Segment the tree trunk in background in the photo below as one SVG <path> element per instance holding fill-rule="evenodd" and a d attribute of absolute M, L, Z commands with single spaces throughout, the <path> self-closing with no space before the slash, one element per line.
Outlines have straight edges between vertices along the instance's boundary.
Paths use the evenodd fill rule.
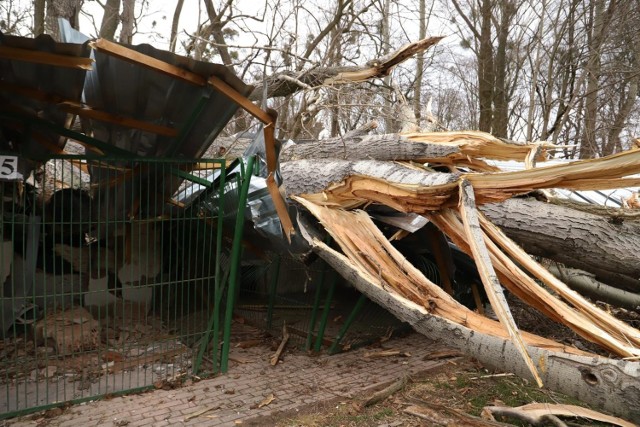
<path fill-rule="evenodd" d="M 598 154 L 602 154 L 602 147 L 598 147 L 597 134 L 597 121 L 598 107 L 599 81 L 602 70 L 601 52 L 613 14 L 616 8 L 616 0 L 609 0 L 608 7 L 605 0 L 594 0 L 591 23 L 589 46 L 589 56 L 585 71 L 587 74 L 587 83 L 585 99 L 585 115 L 583 132 L 580 150 L 580 158 L 593 158 Z"/>
<path fill-rule="evenodd" d="M 115 35 L 119 22 L 119 11 L 121 3 L 121 0 L 106 0 L 102 22 L 100 28 L 99 37 L 112 41 L 115 40 Z"/>
<path fill-rule="evenodd" d="M 175 53 L 176 48 L 177 38 L 178 26 L 181 13 L 184 2 L 184 0 L 178 0 L 174 13 L 172 21 L 171 31 L 170 38 L 170 51 Z"/>
<path fill-rule="evenodd" d="M 399 130 L 398 124 L 395 113 L 398 106 L 397 103 L 393 102 L 393 91 L 391 90 L 392 80 L 391 76 L 384 77 L 385 89 L 382 95 L 384 98 L 385 105 L 384 126 L 386 133 L 393 133 Z M 380 29 L 381 51 L 381 56 L 384 57 L 388 55 L 391 49 L 390 28 L 390 8 L 391 0 L 383 0 L 383 10 Z"/>
<path fill-rule="evenodd" d="M 640 66 L 640 36 L 636 30 L 628 33 L 623 34 L 623 42 L 626 48 L 629 49 L 630 63 L 628 69 L 621 69 L 622 72 L 626 71 L 629 75 L 625 80 L 625 85 L 620 92 L 620 108 L 615 116 L 608 133 L 607 138 L 606 145 L 603 150 L 603 157 L 614 153 L 614 152 L 623 150 L 620 139 L 620 135 L 627 122 L 632 111 L 635 106 L 639 92 L 640 76 L 637 71 Z M 629 2 L 625 8 L 633 18 L 632 23 L 638 25 L 640 18 L 637 12 L 633 14 L 633 7 Z M 625 66 L 620 63 L 620 67 Z M 638 3 L 634 6 L 637 7 Z"/>
<path fill-rule="evenodd" d="M 544 19 L 539 19 L 538 27 L 535 36 L 536 51 L 534 64 L 531 71 L 532 76 L 529 91 L 529 105 L 527 115 L 527 124 L 526 141 L 533 141 L 534 116 L 535 108 L 536 91 L 538 83 L 538 76 L 540 72 L 541 58 L 541 53 L 543 46 Z M 549 102 L 546 98 L 542 106 L 543 126 L 547 126 L 548 116 L 547 112 L 549 109 Z M 542 0 L 540 17 L 544 17 L 546 14 L 546 0 Z M 546 88 L 546 96 L 551 93 L 551 88 Z M 549 71 L 552 68 L 553 58 L 551 58 L 550 60 Z"/>
<path fill-rule="evenodd" d="M 216 44 L 216 48 L 221 58 L 223 64 L 232 70 L 233 70 L 233 62 L 222 31 L 225 24 L 222 23 L 223 11 L 217 13 L 211 0 L 205 0 L 204 2 L 210 22 L 211 34 L 213 37 Z"/>
<path fill-rule="evenodd" d="M 422 117 L 422 92 L 424 69 L 424 52 L 419 52 L 416 58 L 416 81 L 414 87 L 413 110 L 417 126 L 422 127 L 421 119 Z M 424 39 L 426 36 L 427 19 L 426 14 L 426 0 L 420 0 L 419 9 L 419 39 Z"/>
<path fill-rule="evenodd" d="M 119 40 L 121 43 L 132 44 L 133 31 L 134 27 L 135 15 L 135 0 L 123 0 L 123 5 L 121 19 L 122 25 Z"/>
<path fill-rule="evenodd" d="M 588 73 L 585 100 L 585 111 L 583 132 L 580 149 L 580 158 L 594 158 L 598 152 L 596 137 L 596 125 L 598 106 L 598 82 L 600 75 L 601 64 L 600 53 L 600 32 L 602 28 L 602 23 L 604 7 L 604 0 L 596 0 L 591 5 L 591 18 L 589 50 L 589 57 L 585 72 Z"/>
<path fill-rule="evenodd" d="M 480 13 L 481 17 L 480 45 L 477 58 L 478 64 L 478 85 L 479 107 L 479 122 L 478 127 L 480 131 L 491 132 L 493 109 L 492 108 L 495 78 L 493 72 L 494 68 L 491 24 L 492 16 L 492 4 L 491 0 L 482 0 Z"/>
<path fill-rule="evenodd" d="M 73 28 L 78 29 L 78 18 L 83 1 L 84 0 L 47 0 L 45 27 L 46 32 L 54 38 L 54 40 L 59 41 L 60 37 L 58 25 L 58 18 L 63 18 L 68 20 Z"/>
<path fill-rule="evenodd" d="M 507 138 L 508 121 L 509 121 L 508 97 L 506 83 L 507 66 L 506 55 L 508 36 L 512 18 L 516 12 L 517 6 L 513 3 L 509 1 L 501 1 L 499 6 L 501 15 L 500 24 L 497 30 L 498 45 L 496 51 L 494 65 L 494 95 L 493 100 L 494 106 L 492 122 L 492 134 L 499 138 Z"/>
<path fill-rule="evenodd" d="M 46 0 L 34 0 L 34 26 L 33 30 L 34 34 L 34 38 L 44 33 L 45 29 L 45 10 Z"/>

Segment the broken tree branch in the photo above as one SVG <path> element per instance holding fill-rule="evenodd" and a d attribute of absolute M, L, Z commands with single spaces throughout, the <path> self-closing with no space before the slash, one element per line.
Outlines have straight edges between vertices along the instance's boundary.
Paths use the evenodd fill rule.
<path fill-rule="evenodd" d="M 549 272 L 575 290 L 593 299 L 627 309 L 636 310 L 640 305 L 640 294 L 630 292 L 609 286 L 600 282 L 595 279 L 595 275 L 578 269 L 569 268 L 552 264 L 547 267 Z"/>
<path fill-rule="evenodd" d="M 363 407 L 371 406 L 377 403 L 382 401 L 393 394 L 401 390 L 406 386 L 407 382 L 407 377 L 403 375 L 403 377 L 381 390 L 378 391 L 369 396 L 363 403 Z"/>
<path fill-rule="evenodd" d="M 539 403 L 534 403 L 516 407 L 487 406 L 483 409 L 494 415 L 507 416 L 514 417 L 527 422 L 535 426 L 541 425 L 546 425 L 544 421 L 553 421 L 557 425 L 558 416 L 581 418 L 585 418 L 610 424 L 617 425 L 621 427 L 633 427 L 634 424 L 619 418 L 610 416 L 590 409 L 574 405 Z"/>
<path fill-rule="evenodd" d="M 317 87 L 361 82 L 373 78 L 381 78 L 389 75 L 393 68 L 418 53 L 426 50 L 438 43 L 444 37 L 430 37 L 419 41 L 405 45 L 387 57 L 371 61 L 362 66 L 316 67 L 300 72 L 288 71 L 271 75 L 261 82 L 256 83 L 254 89 L 249 98 L 254 101 L 262 99 L 265 84 L 267 87 L 267 98 L 287 96 L 302 90 L 300 83 L 309 87 Z M 282 79 L 282 74 L 293 78 L 295 82 Z"/>
<path fill-rule="evenodd" d="M 277 350 L 271 358 L 269 363 L 273 366 L 277 365 L 280 359 L 282 353 L 288 341 L 290 336 L 287 329 L 286 323 L 284 324 L 283 325 L 283 335 L 282 340 Z"/>

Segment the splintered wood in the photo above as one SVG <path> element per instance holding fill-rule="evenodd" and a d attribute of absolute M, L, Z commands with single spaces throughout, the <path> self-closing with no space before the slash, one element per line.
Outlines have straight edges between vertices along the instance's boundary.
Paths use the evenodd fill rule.
<path fill-rule="evenodd" d="M 353 267 L 372 285 L 397 294 L 425 308 L 430 313 L 480 332 L 507 339 L 508 334 L 497 322 L 468 309 L 427 278 L 416 268 L 391 244 L 366 213 L 362 211 L 347 211 L 340 209 L 332 209 L 316 205 L 301 198 L 295 198 L 317 218 L 334 239 Z M 526 343 L 559 351 L 583 354 L 580 350 L 568 348 L 559 343 L 528 333 L 521 333 Z"/>
<path fill-rule="evenodd" d="M 501 286 L 490 259 L 490 255 L 485 244 L 483 233 L 481 229 L 475 204 L 473 189 L 467 181 L 463 180 L 460 184 L 460 202 L 459 207 L 464 227 L 465 234 L 483 284 L 492 306 L 498 318 L 505 328 L 536 381 L 539 387 L 543 386 L 542 381 L 532 360 L 529 355 L 510 310 Z"/>
<path fill-rule="evenodd" d="M 501 292 L 500 284 L 524 301 L 555 321 L 565 324 L 585 339 L 598 344 L 617 355 L 634 358 L 640 355 L 640 332 L 592 304 L 552 275 L 508 238 L 484 216 L 475 210 L 475 205 L 502 200 L 537 189 L 560 187 L 572 189 L 608 188 L 640 183 L 640 178 L 625 178 L 640 171 L 640 149 L 602 158 L 516 172 L 452 174 L 437 172 L 412 164 L 373 160 L 292 160 L 283 165 L 289 194 L 308 209 L 322 224 L 340 246 L 342 251 L 358 270 L 367 275 L 368 280 L 419 304 L 433 314 L 482 332 L 503 337 L 508 336 L 517 344 L 520 334 L 509 313 L 509 308 Z M 399 211 L 425 215 L 459 247 L 474 258 L 493 308 L 503 326 L 463 307 L 439 287 L 429 281 L 396 250 L 364 211 L 343 211 L 366 206 L 372 203 L 382 204 Z M 445 149 L 454 147 L 453 157 L 439 163 L 446 164 L 461 153 L 468 159 L 477 156 L 499 159 L 544 159 L 546 150 L 555 148 L 547 144 L 508 144 L 481 132 L 450 132 L 439 134 L 408 134 L 401 137 L 412 143 L 442 144 Z M 313 180 L 298 179 L 310 171 L 323 171 Z M 526 343 L 530 344 L 542 338 L 522 333 Z M 527 363 L 535 379 L 539 381 L 533 362 L 529 359 Z M 469 221 L 474 216 L 479 226 L 472 231 Z M 522 357 L 528 359 L 524 346 L 519 346 Z M 539 285 L 531 276 L 543 282 L 546 287 Z"/>

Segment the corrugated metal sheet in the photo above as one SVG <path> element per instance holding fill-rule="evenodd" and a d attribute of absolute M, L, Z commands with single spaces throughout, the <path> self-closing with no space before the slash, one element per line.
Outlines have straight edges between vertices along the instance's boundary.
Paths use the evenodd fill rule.
<path fill-rule="evenodd" d="M 0 58 L 0 84 L 16 88 L 28 88 L 44 94 L 53 94 L 68 100 L 79 102 L 84 85 L 86 71 L 82 69 L 67 68 L 31 62 L 4 59 Z M 31 135 L 24 132 L 24 123 L 18 120 L 5 117 L 0 119 L 0 150 L 25 153 L 35 157 L 45 156 L 52 151 L 46 145 L 62 148 L 66 140 L 53 131 L 44 129 L 33 129 Z M 70 126 L 69 115 L 58 108 L 55 103 L 47 102 L 19 94 L 13 91 L 0 88 L 0 110 L 4 113 L 23 113 L 28 116 L 33 116 L 61 126 Z M 0 46 L 24 49 L 29 51 L 53 53 L 73 57 L 88 58 L 91 50 L 87 43 L 79 44 L 57 43 L 48 35 L 42 35 L 34 39 L 10 36 L 0 33 Z M 29 173 L 34 164 L 30 162 L 19 162 L 19 168 L 24 177 Z"/>
<path fill-rule="evenodd" d="M 85 102 L 92 107 L 112 114 L 170 127 L 182 131 L 198 109 L 200 113 L 177 147 L 175 138 L 151 133 L 95 120 L 87 120 L 90 129 L 96 138 L 140 156 L 193 158 L 200 157 L 237 110 L 237 105 L 221 94 L 208 87 L 200 87 L 166 75 L 154 70 L 99 52 L 94 52 L 95 67 L 87 73 L 84 95 Z M 243 95 L 248 95 L 253 88 L 245 84 L 223 65 L 198 61 L 154 48 L 146 44 L 126 47 L 204 77 L 217 76 Z M 89 39 L 71 28 L 66 21 L 61 21 L 61 33 L 67 41 L 85 41 Z"/>

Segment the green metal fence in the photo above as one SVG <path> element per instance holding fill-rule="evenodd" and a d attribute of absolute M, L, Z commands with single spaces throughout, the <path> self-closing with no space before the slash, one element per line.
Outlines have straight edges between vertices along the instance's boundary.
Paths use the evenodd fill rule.
<path fill-rule="evenodd" d="M 345 282 L 333 269 L 320 259 L 308 265 L 283 255 L 274 255 L 266 265 L 252 266 L 249 272 L 245 266 L 245 279 L 240 290 L 236 313 L 244 318 L 246 322 L 261 329 L 278 338 L 282 335 L 282 326 L 286 324 L 289 335 L 289 349 L 295 347 L 306 352 L 325 352 L 332 354 L 383 341 L 393 335 L 410 330 L 408 326 L 397 319 L 386 310 L 368 299 Z"/>
<path fill-rule="evenodd" d="M 74 156 L 61 156 L 46 163 L 45 167 L 21 181 L 0 181 L 2 220 L 0 228 L 0 281 L 3 285 L 0 309 L 0 419 L 72 401 L 79 401 L 152 387 L 194 375 L 205 376 L 227 370 L 231 318 L 236 292 L 244 212 L 253 159 L 227 168 L 224 161 L 207 159 L 89 158 Z"/>

